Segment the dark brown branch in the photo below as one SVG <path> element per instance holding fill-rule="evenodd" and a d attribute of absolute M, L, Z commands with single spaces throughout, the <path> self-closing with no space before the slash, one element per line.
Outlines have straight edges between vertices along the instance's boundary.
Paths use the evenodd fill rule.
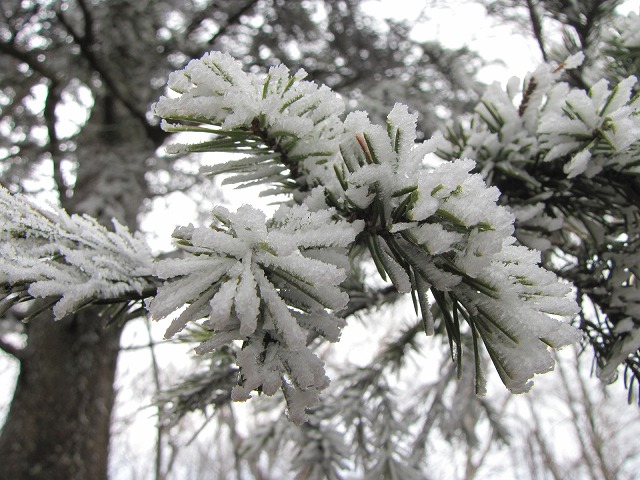
<path fill-rule="evenodd" d="M 0 52 L 8 55 L 20 62 L 27 64 L 31 69 L 39 74 L 43 77 L 49 79 L 53 82 L 58 82 L 59 74 L 48 70 L 43 63 L 39 62 L 32 56 L 26 52 L 19 49 L 11 42 L 4 42 L 0 42 Z"/>
<path fill-rule="evenodd" d="M 83 39 L 87 44 L 92 45 L 94 42 L 93 23 L 93 19 L 90 11 L 87 5 L 85 0 L 77 0 L 82 12 L 84 20 L 84 34 Z"/>
<path fill-rule="evenodd" d="M 125 107 L 135 119 L 139 121 L 146 133 L 148 138 L 158 145 L 166 136 L 159 127 L 150 125 L 147 120 L 145 112 L 138 109 L 134 102 L 122 91 L 116 82 L 105 68 L 101 64 L 94 52 L 92 44 L 88 43 L 85 37 L 81 36 L 67 20 L 62 12 L 58 10 L 56 15 L 59 20 L 78 46 L 83 56 L 87 61 L 92 69 L 99 74 L 106 86 L 113 94 Z"/>
<path fill-rule="evenodd" d="M 542 30 L 542 21 L 540 16 L 532 0 L 527 0 L 527 5 L 531 21 L 533 32 L 539 46 L 544 61 L 547 62 L 548 61 L 548 57 L 544 43 L 544 40 Z"/>
<path fill-rule="evenodd" d="M 234 14 L 229 17 L 224 25 L 220 27 L 218 31 L 209 39 L 208 44 L 212 45 L 222 36 L 227 32 L 229 28 L 238 23 L 241 17 L 247 13 L 257 4 L 259 0 L 250 0 Z"/>
<path fill-rule="evenodd" d="M 64 204 L 64 200 L 66 196 L 66 187 L 61 169 L 60 146 L 60 142 L 56 130 L 56 122 L 55 109 L 60 99 L 58 82 L 52 81 L 49 87 L 43 113 L 49 139 L 47 149 L 51 157 L 53 164 L 53 178 L 60 197 L 60 201 Z"/>

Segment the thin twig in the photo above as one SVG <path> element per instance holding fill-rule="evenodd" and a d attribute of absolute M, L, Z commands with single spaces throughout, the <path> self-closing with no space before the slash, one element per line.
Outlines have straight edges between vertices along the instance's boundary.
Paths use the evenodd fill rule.
<path fill-rule="evenodd" d="M 84 35 L 83 37 L 86 42 L 91 45 L 94 43 L 93 22 L 93 18 L 90 11 L 88 6 L 85 0 L 77 0 L 80 7 L 82 11 L 84 20 Z"/>
<path fill-rule="evenodd" d="M 60 200 L 64 207 L 64 201 L 66 197 L 66 185 L 61 171 L 60 142 L 56 130 L 56 120 L 55 109 L 60 100 L 59 86 L 57 81 L 52 80 L 48 90 L 43 113 L 49 139 L 47 145 L 47 149 L 53 163 L 53 179 L 59 194 Z"/>
<path fill-rule="evenodd" d="M 539 46 L 544 61 L 547 62 L 548 61 L 548 57 L 544 43 L 542 28 L 542 21 L 540 16 L 532 0 L 527 0 L 527 5 L 531 21 L 533 32 Z"/>
<path fill-rule="evenodd" d="M 584 427 L 578 408 L 579 400 L 575 398 L 572 392 L 573 387 L 570 382 L 563 366 L 563 362 L 556 360 L 556 364 L 559 375 L 567 397 L 567 405 L 571 414 L 572 420 L 572 424 L 582 452 L 582 458 L 584 459 L 589 476 L 593 480 L 598 480 L 598 469 L 592 458 L 592 452 L 582 431 Z"/>
<path fill-rule="evenodd" d="M 157 411 L 158 418 L 156 432 L 157 430 L 155 452 L 155 480 L 164 480 L 165 477 L 162 471 L 163 455 L 163 442 L 165 430 L 164 419 L 164 412 L 162 404 L 158 402 Z M 149 350 L 151 359 L 153 379 L 156 392 L 157 397 L 161 391 L 160 374 L 156 355 L 155 354 L 154 344 L 150 324 L 150 320 L 146 319 L 145 324 L 149 339 Z"/>
<path fill-rule="evenodd" d="M 532 418 L 533 424 L 533 439 L 538 446 L 541 454 L 543 463 L 546 471 L 550 472 L 554 480 L 562 480 L 564 477 L 556 460 L 553 452 L 550 448 L 543 434 L 542 428 L 538 413 L 534 407 L 534 401 L 532 401 L 531 396 L 527 396 L 526 398 Z"/>
<path fill-rule="evenodd" d="M 48 70 L 42 62 L 38 62 L 33 56 L 26 52 L 19 49 L 11 42 L 1 41 L 0 44 L 0 52 L 9 55 L 18 61 L 26 64 L 34 71 L 38 73 L 43 77 L 51 80 L 52 81 L 57 81 L 61 74 Z"/>
<path fill-rule="evenodd" d="M 220 27 L 218 31 L 209 39 L 208 44 L 213 45 L 221 36 L 225 34 L 228 29 L 235 24 L 239 23 L 240 18 L 251 10 L 260 0 L 250 0 L 234 14 L 229 17 L 224 25 Z"/>
<path fill-rule="evenodd" d="M 226 406 L 222 408 L 222 419 L 228 426 L 233 447 L 234 465 L 237 480 L 242 480 L 243 477 L 242 472 L 241 456 L 239 451 L 244 439 L 242 437 L 237 430 L 237 422 L 234 414 L 233 405 L 228 403 Z"/>
<path fill-rule="evenodd" d="M 589 438 L 601 471 L 602 475 L 605 480 L 613 480 L 615 476 L 609 465 L 609 456 L 605 450 L 605 441 L 597 424 L 596 411 L 584 380 L 580 374 L 578 360 L 579 362 L 577 348 L 573 348 L 577 367 L 576 374 L 579 379 L 578 383 L 579 391 L 581 395 L 581 403 L 586 422 Z"/>

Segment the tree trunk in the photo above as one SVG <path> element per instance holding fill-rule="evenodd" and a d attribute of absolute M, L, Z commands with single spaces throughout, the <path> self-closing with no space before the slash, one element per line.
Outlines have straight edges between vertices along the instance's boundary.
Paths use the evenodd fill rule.
<path fill-rule="evenodd" d="M 0 437 L 0 479 L 13 480 L 31 479 L 56 480 L 102 480 L 107 478 L 110 420 L 115 395 L 113 386 L 122 327 L 108 324 L 93 311 L 87 310 L 59 321 L 53 321 L 49 313 L 42 314 L 28 324 L 28 338 L 10 411 Z"/>

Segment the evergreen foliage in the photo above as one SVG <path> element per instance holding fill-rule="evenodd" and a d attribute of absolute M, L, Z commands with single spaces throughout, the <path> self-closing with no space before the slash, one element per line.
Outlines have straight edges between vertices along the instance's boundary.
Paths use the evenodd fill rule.
<path fill-rule="evenodd" d="M 479 175 L 469 173 L 476 164 L 469 159 L 457 160 L 434 167 L 424 166 L 422 158 L 437 149 L 438 138 L 416 145 L 416 116 L 398 104 L 387 117 L 387 128 L 371 124 L 364 112 L 354 112 L 341 121 L 343 105 L 331 90 L 302 80 L 304 72 L 291 76 L 284 66 L 272 68 L 266 76 L 245 73 L 230 56 L 211 52 L 170 77 L 170 87 L 180 95 L 176 98 L 162 97 L 155 108 L 156 114 L 175 123 L 163 123 L 168 131 L 210 131 L 218 137 L 200 144 L 175 146 L 172 151 L 241 151 L 250 156 L 209 169 L 210 174 L 232 172 L 231 181 L 247 185 L 266 183 L 291 194 L 293 201 L 282 206 L 270 221 L 250 206 L 241 207 L 236 214 L 219 207 L 212 211 L 216 220 L 209 228 L 179 227 L 173 235 L 188 257 L 161 261 L 154 268 L 157 278 L 168 279 L 149 304 L 151 315 L 161 319 L 187 304 L 166 332 L 169 338 L 190 322 L 204 317 L 212 336 L 197 349 L 201 354 L 236 340 L 243 343 L 236 355 L 240 373 L 232 398 L 244 401 L 254 389 L 270 395 L 283 387 L 291 420 L 297 423 L 305 421 L 305 409 L 318 405 L 319 392 L 329 384 L 321 362 L 309 347 L 318 335 L 336 341 L 343 322 L 338 313 L 348 305 L 349 292 L 339 286 L 347 277 L 350 264 L 373 260 L 383 280 L 389 278 L 399 293 L 411 293 L 428 335 L 435 331 L 429 305 L 429 292 L 441 308 L 454 360 L 462 362 L 461 320 L 468 322 L 473 338 L 477 393 L 485 391 L 479 348 L 481 339 L 507 388 L 516 393 L 528 391 L 533 375 L 551 370 L 554 363 L 547 347 L 558 348 L 579 340 L 578 332 L 554 317 L 575 314 L 576 306 L 567 297 L 570 288 L 537 266 L 539 255 L 514 243 L 512 217 L 505 208 L 497 206 L 498 189 L 486 187 Z M 32 295 L 52 295 L 50 291 L 41 292 L 36 286 L 31 288 Z M 25 281 L 20 275 L 12 275 L 5 282 Z M 91 301 L 90 294 L 75 301 Z"/>
<path fill-rule="evenodd" d="M 341 94 L 350 108 L 367 108 L 378 122 L 386 115 L 388 97 L 414 105 L 433 105 L 420 120 L 420 131 L 429 136 L 443 119 L 470 110 L 482 86 L 471 77 L 483 62 L 469 49 L 447 49 L 437 41 L 421 42 L 409 38 L 410 22 L 381 21 L 370 16 L 361 0 L 286 2 L 279 0 L 204 1 L 56 0 L 6 0 L 0 7 L 0 183 L 13 193 L 43 196 L 66 211 L 74 223 L 85 213 L 112 231 L 112 218 L 136 233 L 151 205 L 186 194 L 203 213 L 219 198 L 215 186 L 194 173 L 195 156 L 165 154 L 164 145 L 169 136 L 148 109 L 165 89 L 166 74 L 211 50 L 231 51 L 255 72 L 278 63 L 305 68 L 313 77 Z M 3 275 L 4 308 L 37 295 L 54 295 L 4 312 L 0 320 L 0 351 L 9 355 L 19 377 L 10 410 L 0 436 L 0 475 L 12 478 L 106 478 L 109 436 L 118 429 L 109 429 L 122 321 L 134 329 L 142 320 L 141 298 L 150 299 L 164 279 L 135 270 L 137 260 L 112 251 L 109 238 L 92 220 L 79 222 L 92 244 L 69 240 L 62 234 L 48 237 L 55 245 L 39 248 L 37 269 L 67 274 L 64 291 L 49 284 L 46 291 L 24 282 L 24 278 L 44 284 L 51 277 L 18 276 L 11 256 L 3 257 L 10 266 L 11 279 Z M 178 416 L 208 398 L 223 409 L 237 372 L 235 364 L 236 343 L 231 350 L 217 349 L 205 375 L 190 377 L 170 391 L 177 392 L 169 410 Z M 343 314 L 364 311 L 397 297 L 392 291 L 367 289 L 352 295 Z M 132 283 L 124 282 L 116 266 L 107 275 L 102 265 L 121 262 Z M 322 334 L 329 338 L 345 319 L 327 321 Z M 80 306 L 81 310 L 54 323 L 52 308 L 55 304 L 60 315 Z M 159 446 L 155 473 L 169 466 Z M 68 411 L 68 421 L 58 421 L 51 412 Z M 314 259 L 330 266 L 337 253 Z M 46 208 L 49 218 L 62 221 L 65 215 Z M 119 226 L 116 241 L 129 241 Z M 33 260 L 23 256 L 17 263 L 25 267 Z M 93 265 L 93 254 L 109 259 Z M 110 468 L 121 467 L 117 452 Z M 86 273 L 75 260 L 88 261 Z M 220 350 L 226 351 L 225 362 L 218 363 Z M 163 374 L 155 370 L 156 389 Z M 312 248 L 302 247 L 311 262 Z M 105 319 L 117 321 L 101 329 Z M 71 460 L 55 454 L 63 450 Z M 63 246 L 68 258 L 57 253 Z M 92 275 L 86 287 L 80 283 Z M 36 317 L 38 305 L 45 309 Z"/>
<path fill-rule="evenodd" d="M 321 211 L 326 210 L 351 223 L 353 235 L 340 245 L 351 249 L 351 263 L 372 259 L 383 279 L 389 278 L 399 293 L 411 293 L 428 335 L 434 331 L 429 302 L 429 291 L 442 308 L 453 358 L 461 361 L 460 320 L 468 321 L 474 336 L 477 391 L 484 392 L 484 375 L 480 369 L 479 338 L 485 344 L 506 386 L 516 393 L 529 390 L 531 376 L 554 368 L 546 347 L 561 347 L 579 339 L 576 331 L 548 316 L 575 314 L 575 305 L 565 298 L 570 290 L 536 265 L 540 258 L 524 247 L 514 246 L 512 215 L 495 203 L 500 193 L 494 188 L 486 188 L 480 176 L 468 173 L 476 166 L 472 160 L 458 160 L 433 167 L 425 166 L 422 159 L 437 148 L 438 138 L 416 145 L 416 117 L 399 103 L 387 117 L 386 128 L 371 124 L 364 112 L 353 112 L 342 121 L 338 116 L 343 110 L 340 100 L 329 90 L 303 80 L 304 71 L 291 75 L 283 66 L 272 68 L 266 76 L 243 73 L 240 65 L 227 55 L 213 52 L 189 63 L 185 69 L 170 76 L 170 87 L 181 95 L 161 98 L 155 108 L 168 131 L 211 131 L 219 137 L 199 144 L 174 146 L 172 150 L 226 152 L 231 148 L 251 156 L 204 169 L 210 173 L 233 173 L 228 181 L 245 185 L 268 182 L 274 192 L 289 192 L 295 202 Z M 298 288 L 306 296 L 335 296 L 329 289 L 334 281 L 312 277 L 313 269 L 299 265 L 298 274 L 271 274 L 289 281 L 280 287 L 280 296 Z M 337 223 L 322 227 L 327 239 L 313 235 L 320 248 L 333 247 L 336 239 L 344 238 L 345 227 Z M 262 344 L 291 344 L 283 328 L 278 335 L 260 339 Z M 258 323 L 278 324 L 260 286 L 268 316 Z M 200 292 L 195 290 L 193 299 L 181 298 L 174 308 L 189 300 L 192 305 L 199 305 Z M 318 306 L 338 311 L 346 305 L 330 304 L 324 300 Z M 222 263 L 216 267 L 215 279 L 230 269 Z M 174 294 L 170 287 L 160 292 L 160 299 Z M 243 303 L 235 297 L 235 315 L 241 317 L 237 307 Z M 252 351 L 250 358 L 270 358 Z M 215 248 L 225 249 L 225 241 L 219 241 Z M 265 365 L 268 370 L 277 372 L 283 369 Z M 309 286 L 322 293 L 308 294 Z M 227 253 L 238 258 L 244 251 Z M 256 224 L 252 232 L 265 231 Z M 245 341 L 243 353 L 253 342 Z M 246 334 L 230 338 L 246 340 Z M 316 222 L 310 219 L 304 229 Z M 246 210 L 241 218 L 251 217 Z"/>
<path fill-rule="evenodd" d="M 1 294 L 0 312 L 4 313 L 15 304 L 35 298 L 51 299 L 43 309 L 52 308 L 56 319 L 62 319 L 85 306 L 98 301 L 104 301 L 117 304 L 144 297 L 155 292 L 156 286 L 152 277 L 153 256 L 140 235 L 132 236 L 128 230 L 114 219 L 114 230 L 110 231 L 89 216 L 69 215 L 61 209 L 52 207 L 48 210 L 38 207 L 22 196 L 12 195 L 0 186 L 0 278 Z M 39 312 L 30 312 L 34 316 Z"/>
<path fill-rule="evenodd" d="M 469 123 L 452 126 L 446 134 L 447 142 L 437 152 L 445 159 L 467 156 L 476 159 L 479 168 L 486 180 L 501 189 L 500 201 L 516 215 L 516 236 L 521 243 L 543 251 L 544 265 L 574 284 L 581 305 L 580 326 L 587 334 L 595 350 L 600 378 L 609 381 L 615 379 L 618 366 L 623 362 L 631 399 L 633 383 L 640 380 L 640 337 L 638 333 L 638 244 L 640 232 L 640 204 L 637 193 L 639 187 L 640 101 L 637 95 L 637 62 L 633 61 L 639 45 L 635 33 L 640 26 L 639 16 L 633 13 L 619 19 L 597 50 L 603 60 L 582 74 L 590 77 L 602 77 L 587 89 L 572 86 L 571 75 L 563 77 L 563 70 L 580 66 L 583 56 L 580 52 L 558 66 L 542 65 L 522 82 L 515 77 L 508 83 L 506 91 L 496 84 L 489 87 Z"/>
<path fill-rule="evenodd" d="M 266 69 L 248 68 L 228 54 L 199 48 L 187 64 L 173 59 L 166 93 L 151 107 L 163 131 L 151 124 L 125 91 L 113 90 L 155 148 L 176 132 L 194 143 L 170 144 L 165 149 L 177 158 L 196 153 L 234 154 L 199 171 L 202 176 L 223 176 L 222 184 L 241 188 L 256 186 L 281 205 L 270 218 L 250 204 L 235 210 L 214 206 L 206 225 L 181 225 L 172 233 L 176 252 L 156 259 L 135 228 L 135 215 L 110 208 L 109 182 L 96 185 L 96 195 L 76 203 L 67 197 L 60 167 L 59 144 L 50 111 L 43 113 L 55 148 L 50 151 L 64 208 L 45 208 L 0 186 L 0 315 L 26 300 L 45 299 L 30 317 L 50 309 L 57 321 L 96 304 L 112 320 L 123 322 L 142 313 L 167 325 L 165 336 L 199 344 L 194 348 L 207 366 L 158 398 L 161 412 L 175 425 L 186 413 L 250 399 L 255 393 L 285 399 L 288 418 L 260 426 L 243 446 L 243 458 L 254 459 L 294 439 L 299 453 L 291 465 L 301 478 L 340 478 L 344 470 L 362 471 L 368 478 L 422 478 L 425 444 L 435 423 L 474 446 L 479 440 L 464 418 L 489 418 L 492 439 L 507 439 L 495 407 L 471 394 L 486 394 L 486 369 L 491 363 L 510 393 L 529 392 L 535 376 L 555 369 L 555 350 L 581 342 L 593 346 L 600 379 L 610 382 L 623 364 L 630 399 L 640 383 L 640 196 L 640 103 L 638 81 L 640 16 L 617 17 L 606 34 L 585 23 L 575 2 L 545 2 L 541 13 L 528 2 L 534 31 L 546 61 L 524 79 L 487 87 L 470 117 L 456 118 L 424 142 L 436 123 L 434 112 L 415 113 L 399 102 L 386 115 L 373 100 L 370 112 L 351 110 L 349 85 L 370 86 L 357 75 L 357 65 L 334 63 L 320 49 L 301 47 L 304 65 L 327 86 L 308 81 L 304 68 L 292 73 L 283 63 Z M 413 304 L 415 322 L 408 327 L 390 324 L 391 337 L 367 367 L 334 372 L 326 358 L 327 344 L 340 341 L 345 326 L 358 314 L 405 298 Z M 416 386 L 417 397 L 402 400 L 394 395 L 390 373 L 400 371 L 422 334 L 442 336 L 448 344 L 451 362 L 441 367 L 441 379 Z M 266 28 L 246 48 L 244 57 L 257 61 L 269 49 L 280 59 L 295 61 L 291 52 Z M 564 46 L 551 51 L 542 40 L 539 13 L 565 23 Z M 61 96 L 63 79 L 27 57 L 26 65 L 47 80 L 47 105 Z M 20 131 L 3 138 L 10 175 L 25 172 L 14 144 Z M 359 25 L 347 32 L 335 30 L 331 40 L 348 53 L 347 36 L 360 45 L 371 39 Z M 177 46 L 202 29 L 204 21 L 193 12 L 193 29 L 163 33 Z M 81 34 L 59 10 L 56 14 L 70 37 L 91 40 L 91 21 Z M 611 2 L 593 2 L 593 22 L 604 21 Z M 40 120 L 34 115 L 22 140 L 33 147 Z M 353 3 L 326 9 L 327 18 L 347 18 Z M 392 24 L 389 47 L 407 30 Z M 420 70 L 420 65 L 390 63 L 386 69 Z M 448 105 L 451 114 L 466 103 L 462 94 Z M 136 84 L 149 102 L 159 92 Z M 320 42 L 315 33 L 299 36 L 299 42 Z M 257 402 L 267 410 L 281 405 L 264 398 Z M 123 176 L 121 192 L 125 198 L 132 178 Z M 129 153 L 146 162 L 145 147 Z M 102 225 L 109 213 L 115 214 L 111 229 Z M 454 398 L 453 407 L 445 407 L 445 391 Z M 424 52 L 437 52 L 435 45 L 421 44 Z M 107 158 L 124 162 L 115 150 Z M 305 6 L 295 5 L 310 23 Z M 447 53 L 458 60 L 469 52 Z M 452 393 L 449 380 L 458 376 Z"/>

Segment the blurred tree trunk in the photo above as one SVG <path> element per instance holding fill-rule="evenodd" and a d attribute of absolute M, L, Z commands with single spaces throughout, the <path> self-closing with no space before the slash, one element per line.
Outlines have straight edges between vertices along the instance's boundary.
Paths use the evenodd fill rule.
<path fill-rule="evenodd" d="M 22 355 L 20 372 L 10 411 L 0 439 L 0 478 L 15 480 L 28 479 L 67 480 L 84 479 L 99 480 L 107 478 L 110 419 L 115 396 L 113 385 L 122 328 L 115 325 L 105 326 L 105 321 L 96 317 L 95 312 L 89 310 L 57 322 L 53 322 L 48 311 L 28 324 L 29 341 Z"/>

